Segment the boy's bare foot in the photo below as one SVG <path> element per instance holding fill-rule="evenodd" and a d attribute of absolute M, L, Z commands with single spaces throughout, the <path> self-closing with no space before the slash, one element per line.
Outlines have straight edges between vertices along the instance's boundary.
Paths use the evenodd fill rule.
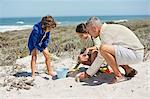
<path fill-rule="evenodd" d="M 51 76 L 52 76 L 52 80 L 57 80 L 58 79 L 57 74 L 56 72 L 51 72 L 47 74 Z"/>
<path fill-rule="evenodd" d="M 32 75 L 32 78 L 35 79 L 35 75 Z"/>
<path fill-rule="evenodd" d="M 49 72 L 48 75 L 52 76 L 52 77 L 57 75 L 57 73 L 55 72 Z"/>

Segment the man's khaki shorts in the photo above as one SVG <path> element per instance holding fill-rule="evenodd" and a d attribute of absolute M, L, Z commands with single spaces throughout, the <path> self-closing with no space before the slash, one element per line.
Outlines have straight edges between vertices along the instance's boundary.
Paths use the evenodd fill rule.
<path fill-rule="evenodd" d="M 139 50 L 135 50 L 137 51 L 131 49 L 125 48 L 121 46 L 116 46 L 115 44 L 114 48 L 115 46 L 115 55 L 116 61 L 118 65 L 124 65 L 135 64 L 143 61 L 144 55 L 144 49 Z"/>

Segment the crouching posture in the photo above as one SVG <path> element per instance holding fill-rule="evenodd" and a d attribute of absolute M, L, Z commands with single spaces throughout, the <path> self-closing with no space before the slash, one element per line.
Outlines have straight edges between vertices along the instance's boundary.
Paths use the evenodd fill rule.
<path fill-rule="evenodd" d="M 137 71 L 129 66 L 131 64 L 135 64 L 143 61 L 144 51 L 144 47 L 136 36 L 131 30 L 124 26 L 116 24 L 102 24 L 100 20 L 99 19 L 95 17 L 91 17 L 87 22 L 86 25 L 87 33 L 93 37 L 95 38 L 99 36 L 101 39 L 101 44 L 99 47 L 99 52 L 103 57 L 106 61 L 107 63 L 112 69 L 115 75 L 116 80 L 114 81 L 119 82 L 125 80 L 125 78 L 121 73 L 118 68 L 118 66 L 121 66 L 125 71 L 125 76 L 134 77 L 132 76 L 136 75 Z M 87 71 L 80 74 L 78 78 L 83 79 L 94 75 L 100 67 L 100 64 L 96 64 L 89 67 Z M 99 60 L 99 61 L 103 62 L 100 60 Z"/>
<path fill-rule="evenodd" d="M 80 39 L 85 42 L 82 43 L 83 49 L 81 51 L 79 57 L 78 55 L 78 59 L 79 63 L 86 65 L 91 66 L 97 56 L 98 52 L 98 48 L 100 45 L 101 44 L 100 39 L 99 37 L 95 38 L 94 38 L 87 33 L 86 29 L 86 25 L 83 23 L 79 24 L 78 24 L 76 28 L 76 33 L 80 38 Z"/>

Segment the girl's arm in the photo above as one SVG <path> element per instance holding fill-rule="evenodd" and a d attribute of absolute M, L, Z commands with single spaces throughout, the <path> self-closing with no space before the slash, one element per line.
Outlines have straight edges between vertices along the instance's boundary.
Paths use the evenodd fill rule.
<path fill-rule="evenodd" d="M 96 37 L 98 38 L 92 38 L 94 39 L 91 38 L 94 43 L 94 46 L 90 47 L 86 49 L 85 54 L 89 52 L 91 50 L 98 50 L 101 45 L 101 42 L 100 37 Z"/>

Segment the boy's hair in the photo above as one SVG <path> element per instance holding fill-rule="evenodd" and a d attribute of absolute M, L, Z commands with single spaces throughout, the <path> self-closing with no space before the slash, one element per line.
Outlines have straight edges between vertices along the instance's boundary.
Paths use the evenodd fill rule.
<path fill-rule="evenodd" d="M 82 24 L 77 25 L 76 30 L 76 32 L 81 33 L 87 33 L 86 29 L 86 25 L 84 23 L 80 23 Z"/>
<path fill-rule="evenodd" d="M 41 21 L 41 25 L 43 30 L 46 30 L 46 28 L 55 28 L 56 27 L 56 23 L 53 17 L 48 15 L 46 16 L 44 16 Z"/>

